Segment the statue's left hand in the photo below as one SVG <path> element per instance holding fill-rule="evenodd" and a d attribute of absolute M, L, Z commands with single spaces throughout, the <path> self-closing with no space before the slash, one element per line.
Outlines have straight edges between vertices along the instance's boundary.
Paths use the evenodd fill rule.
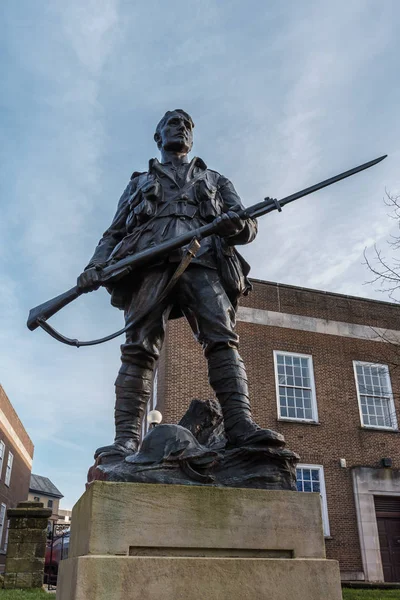
<path fill-rule="evenodd" d="M 245 225 L 245 221 L 239 217 L 237 213 L 233 211 L 229 211 L 219 216 L 215 221 L 218 227 L 217 233 L 223 237 L 231 237 L 236 235 L 244 229 Z"/>
<path fill-rule="evenodd" d="M 87 293 L 96 290 L 100 287 L 101 283 L 100 273 L 98 269 L 94 268 L 89 268 L 79 275 L 77 282 L 77 286 L 80 292 Z"/>

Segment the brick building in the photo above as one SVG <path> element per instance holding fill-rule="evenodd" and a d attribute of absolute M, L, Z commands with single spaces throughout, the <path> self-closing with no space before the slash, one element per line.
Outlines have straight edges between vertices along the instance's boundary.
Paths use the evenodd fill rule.
<path fill-rule="evenodd" d="M 254 418 L 262 426 L 278 430 L 284 434 L 289 448 L 299 453 L 302 459 L 297 472 L 299 490 L 321 493 L 327 556 L 339 560 L 343 580 L 400 581 L 400 442 L 398 424 L 400 417 L 400 352 L 395 345 L 400 342 L 400 307 L 394 304 L 254 280 L 253 293 L 242 300 L 238 315 L 237 330 L 240 336 L 240 352 L 247 366 Z M 184 319 L 169 322 L 166 339 L 156 375 L 154 390 L 148 409 L 157 408 L 163 413 L 164 422 L 178 422 L 192 399 L 212 397 L 202 352 Z"/>
<path fill-rule="evenodd" d="M 0 384 L 0 571 L 4 570 L 7 541 L 7 509 L 16 507 L 19 502 L 27 499 L 33 458 L 34 446 L 4 390 Z"/>

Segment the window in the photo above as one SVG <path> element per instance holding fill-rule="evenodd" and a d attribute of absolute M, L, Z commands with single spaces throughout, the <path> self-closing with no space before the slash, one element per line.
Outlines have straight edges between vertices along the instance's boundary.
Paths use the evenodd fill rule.
<path fill-rule="evenodd" d="M 361 422 L 362 426 L 369 427 L 392 429 L 397 429 L 397 423 L 388 366 L 384 365 L 357 361 L 353 362 L 354 367 Z"/>
<path fill-rule="evenodd" d="M 5 443 L 2 441 L 0 441 L 0 479 L 1 479 L 3 463 L 3 460 L 5 452 Z"/>
<path fill-rule="evenodd" d="M 284 352 L 274 351 L 275 372 L 278 408 L 278 414 L 280 419 L 286 419 L 303 421 L 308 422 L 318 422 L 318 417 L 314 381 L 312 358 L 311 356 Z"/>
<path fill-rule="evenodd" d="M 5 553 L 7 551 L 8 541 L 9 532 L 10 520 L 7 520 L 6 531 L 5 539 L 4 544 L 4 549 Z"/>
<path fill-rule="evenodd" d="M 151 410 L 152 410 L 156 409 L 157 403 L 158 383 L 158 370 L 156 370 L 154 375 L 151 399 Z"/>
<path fill-rule="evenodd" d="M 47 508 L 53 508 L 53 500 L 49 499 L 47 503 Z"/>
<path fill-rule="evenodd" d="M 6 519 L 6 505 L 2 503 L 0 506 L 0 547 L 1 545 L 1 544 L 3 536 L 4 527 Z"/>
<path fill-rule="evenodd" d="M 149 400 L 146 405 L 146 407 L 142 421 L 141 428 L 141 439 L 143 439 L 149 430 L 149 425 L 147 421 L 147 417 L 150 411 L 155 410 L 157 406 L 158 381 L 158 370 L 156 370 L 153 377 L 153 380 L 151 396 Z"/>
<path fill-rule="evenodd" d="M 147 416 L 150 411 L 150 403 L 150 399 L 146 405 L 146 408 L 142 419 L 141 430 L 141 439 L 143 440 L 148 431 L 149 427 L 147 420 Z"/>
<path fill-rule="evenodd" d="M 36 502 L 40 502 L 40 497 L 34 496 L 34 499 L 32 499 Z"/>
<path fill-rule="evenodd" d="M 328 514 L 326 493 L 323 466 L 319 465 L 298 465 L 296 469 L 297 485 L 297 490 L 300 492 L 312 492 L 319 493 L 321 498 L 321 504 L 323 524 L 324 533 L 325 537 L 329 536 L 330 532 Z"/>
<path fill-rule="evenodd" d="M 6 470 L 5 479 L 5 485 L 9 486 L 10 484 L 11 475 L 13 462 L 13 454 L 10 452 L 9 451 L 8 457 Z"/>

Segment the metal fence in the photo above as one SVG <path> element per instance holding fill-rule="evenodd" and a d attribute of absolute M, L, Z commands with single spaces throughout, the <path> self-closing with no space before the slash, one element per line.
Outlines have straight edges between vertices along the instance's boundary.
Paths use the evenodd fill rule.
<path fill-rule="evenodd" d="M 70 528 L 70 524 L 60 524 L 54 523 L 48 540 L 48 544 L 46 550 L 45 567 L 44 578 L 49 590 L 53 590 L 57 583 L 58 570 L 60 561 L 68 557 L 69 548 Z"/>

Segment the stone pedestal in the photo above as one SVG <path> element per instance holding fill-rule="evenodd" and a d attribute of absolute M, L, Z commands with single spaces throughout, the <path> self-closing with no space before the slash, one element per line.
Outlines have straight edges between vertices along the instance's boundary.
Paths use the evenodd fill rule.
<path fill-rule="evenodd" d="M 274 600 L 342 600 L 338 562 L 326 560 L 322 525 L 320 499 L 317 494 L 301 494 L 297 492 L 208 487 L 99 482 L 95 481 L 75 506 L 73 511 L 69 558 L 61 562 L 57 590 L 57 600 L 204 600 L 258 600 L 263 597 Z"/>
<path fill-rule="evenodd" d="M 53 510 L 42 507 L 43 503 L 26 501 L 18 504 L 17 508 L 7 510 L 7 516 L 10 521 L 4 581 L 4 588 L 41 588 L 43 584 L 45 557 L 47 525 Z"/>

